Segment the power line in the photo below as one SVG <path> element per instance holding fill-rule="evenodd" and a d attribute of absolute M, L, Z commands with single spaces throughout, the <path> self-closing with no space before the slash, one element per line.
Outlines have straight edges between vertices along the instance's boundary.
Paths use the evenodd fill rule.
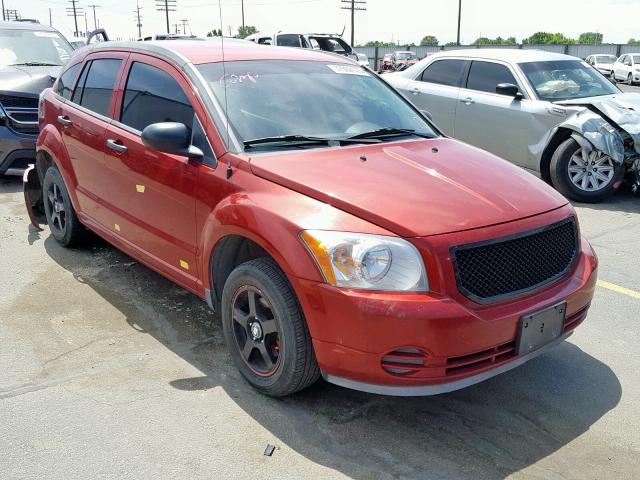
<path fill-rule="evenodd" d="M 66 7 L 67 16 L 73 16 L 74 18 L 75 31 L 74 34 L 77 38 L 79 36 L 78 23 L 77 19 L 78 15 L 83 15 L 83 10 L 81 7 L 77 7 L 78 0 L 68 0 L 69 3 L 71 3 L 72 7 Z"/>
<path fill-rule="evenodd" d="M 101 5 L 93 4 L 89 5 L 87 6 L 91 8 L 92 8 L 93 12 L 94 26 L 94 30 L 97 29 L 96 9 L 101 7 Z"/>
<path fill-rule="evenodd" d="M 136 11 L 134 11 L 135 15 L 136 13 L 137 21 L 136 25 L 138 29 L 138 37 L 141 38 L 142 36 L 141 31 L 142 25 L 141 20 L 140 9 L 144 7 L 140 7 L 138 1 L 136 3 Z"/>
<path fill-rule="evenodd" d="M 156 11 L 165 11 L 166 21 L 166 26 L 167 34 L 170 34 L 169 12 L 175 12 L 177 8 L 177 0 L 156 0 Z"/>
<path fill-rule="evenodd" d="M 351 10 L 351 45 L 355 47 L 355 11 L 366 11 L 366 0 L 341 0 L 342 5 L 340 9 Z"/>

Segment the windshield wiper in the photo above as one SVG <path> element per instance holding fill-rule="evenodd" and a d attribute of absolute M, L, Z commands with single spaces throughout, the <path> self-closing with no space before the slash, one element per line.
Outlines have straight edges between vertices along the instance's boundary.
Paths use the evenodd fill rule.
<path fill-rule="evenodd" d="M 417 132 L 412 129 L 408 129 L 389 127 L 385 127 L 377 130 L 366 132 L 355 135 L 348 138 L 349 140 L 368 139 L 382 139 L 386 137 L 397 136 L 410 136 L 408 135 L 416 136 L 424 138 L 435 138 L 432 134 Z"/>
<path fill-rule="evenodd" d="M 12 64 L 9 66 L 61 66 L 60 64 L 56 64 L 41 62 L 27 62 L 23 63 Z"/>
<path fill-rule="evenodd" d="M 309 145 L 318 145 L 338 146 L 344 143 L 380 143 L 380 140 L 375 139 L 345 138 L 329 138 L 300 135 L 284 135 L 282 136 L 276 136 L 259 138 L 243 141 L 245 148 L 253 148 L 261 146 L 278 147 L 287 147 Z"/>

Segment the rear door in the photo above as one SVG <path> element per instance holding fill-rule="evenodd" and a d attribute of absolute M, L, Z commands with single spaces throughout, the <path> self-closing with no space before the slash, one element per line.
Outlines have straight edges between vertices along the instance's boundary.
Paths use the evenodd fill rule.
<path fill-rule="evenodd" d="M 523 164 L 526 159 L 527 147 L 538 142 L 534 138 L 536 131 L 530 121 L 531 117 L 526 100 L 520 100 L 496 93 L 497 84 L 507 83 L 519 86 L 522 93 L 527 94 L 509 65 L 501 62 L 474 60 L 471 64 L 466 82 L 460 92 L 455 121 L 455 137 L 460 140 L 488 151 L 517 164 Z"/>
<path fill-rule="evenodd" d="M 627 67 L 626 68 L 627 55 L 622 55 L 615 64 L 614 67 L 614 71 L 616 79 L 625 79 L 626 77 Z"/>
<path fill-rule="evenodd" d="M 197 102 L 187 81 L 178 70 L 171 65 L 157 58 L 140 54 L 132 54 L 130 58 L 120 85 L 115 117 L 116 121 L 106 129 L 106 159 L 119 177 L 118 182 L 125 188 L 117 201 L 124 218 L 119 234 L 144 253 L 151 264 L 183 285 L 192 288 L 198 277 L 196 265 L 195 192 L 198 165 L 191 162 L 185 157 L 167 154 L 146 147 L 141 141 L 141 131 L 150 124 L 164 122 L 180 122 L 192 129 L 196 123 L 193 104 Z"/>
<path fill-rule="evenodd" d="M 425 110 L 430 113 L 436 125 L 446 134 L 451 136 L 455 136 L 455 118 L 461 82 L 469 62 L 462 59 L 438 59 L 428 65 L 417 77 L 406 84 L 404 95 L 421 110 Z"/>
<path fill-rule="evenodd" d="M 111 197 L 117 194 L 117 184 L 113 184 L 113 173 L 105 162 L 104 155 L 104 140 L 106 129 L 111 120 L 114 100 L 113 90 L 122 67 L 128 54 L 105 52 L 91 55 L 86 59 L 76 86 L 70 99 L 62 105 L 57 120 L 61 130 L 63 140 L 66 146 L 77 182 L 76 190 L 81 212 L 101 224 L 110 224 Z"/>

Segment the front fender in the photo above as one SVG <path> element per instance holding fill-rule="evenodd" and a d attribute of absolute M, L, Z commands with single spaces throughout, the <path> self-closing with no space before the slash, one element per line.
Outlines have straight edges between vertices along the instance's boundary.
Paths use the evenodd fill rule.
<path fill-rule="evenodd" d="M 594 148 L 605 153 L 620 165 L 624 163 L 625 153 L 624 141 L 618 130 L 605 120 L 598 114 L 591 111 L 592 110 L 585 109 L 574 114 L 558 126 L 555 131 L 561 128 L 569 129 L 576 133 L 572 137 L 585 148 L 589 149 Z"/>

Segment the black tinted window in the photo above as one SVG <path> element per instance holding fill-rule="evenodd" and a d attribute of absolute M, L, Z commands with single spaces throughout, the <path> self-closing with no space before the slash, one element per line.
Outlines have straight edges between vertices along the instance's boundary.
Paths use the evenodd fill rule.
<path fill-rule="evenodd" d="M 115 83 L 120 67 L 122 61 L 115 59 L 98 59 L 92 61 L 88 67 L 85 67 L 81 80 L 77 85 L 82 88 L 73 93 L 73 100 L 89 110 L 102 115 L 107 115 L 110 101 Z"/>
<path fill-rule="evenodd" d="M 186 125 L 191 129 L 194 115 L 193 109 L 182 89 L 174 78 L 157 68 L 136 61 L 132 66 L 127 80 L 121 114 L 120 122 L 140 131 L 150 124 L 162 122 L 178 122 Z"/>
<path fill-rule="evenodd" d="M 451 86 L 460 86 L 462 74 L 465 64 L 465 60 L 439 60 L 428 66 L 424 71 L 421 78 L 422 81 L 427 82 Z"/>
<path fill-rule="evenodd" d="M 517 85 L 516 81 L 510 70 L 506 66 L 496 63 L 477 61 L 473 61 L 470 68 L 467 84 L 467 88 L 469 89 L 492 93 L 496 93 L 497 84 L 506 83 Z"/>
<path fill-rule="evenodd" d="M 67 69 L 61 76 L 58 80 L 56 92 L 61 96 L 67 99 L 70 98 L 73 86 L 73 81 L 74 81 L 81 64 L 75 64 Z"/>
<path fill-rule="evenodd" d="M 277 35 L 277 44 L 278 46 L 301 47 L 300 35 L 292 34 Z"/>

